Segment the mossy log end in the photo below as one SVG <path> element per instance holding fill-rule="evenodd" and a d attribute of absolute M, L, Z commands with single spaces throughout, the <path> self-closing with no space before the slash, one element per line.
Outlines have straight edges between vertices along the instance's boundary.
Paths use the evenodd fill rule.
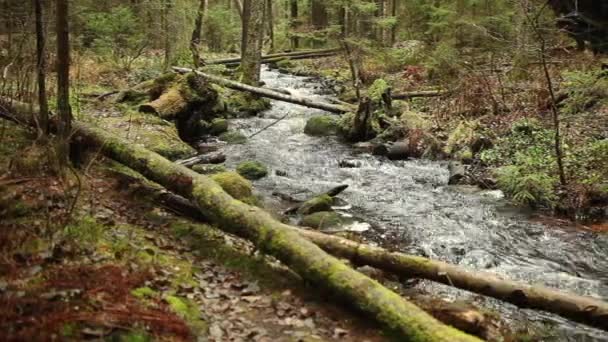
<path fill-rule="evenodd" d="M 100 146 L 103 153 L 113 159 L 136 170 L 146 177 L 193 201 L 203 213 L 207 217 L 221 228 L 251 241 L 262 251 L 277 258 L 305 279 L 317 285 L 327 287 L 347 301 L 385 325 L 389 329 L 410 341 L 479 341 L 478 339 L 441 323 L 419 308 L 370 278 L 352 269 L 337 259 L 327 254 L 315 244 L 300 236 L 292 227 L 279 222 L 262 210 L 245 204 L 231 197 L 214 181 L 183 166 L 175 164 L 155 153 L 140 147 L 128 144 L 121 139 L 95 127 L 81 123 L 75 123 L 74 127 L 78 135 L 91 145 Z"/>

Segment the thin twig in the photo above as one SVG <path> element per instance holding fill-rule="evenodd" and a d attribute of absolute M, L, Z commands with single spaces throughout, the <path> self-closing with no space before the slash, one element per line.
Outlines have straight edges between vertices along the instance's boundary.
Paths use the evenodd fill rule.
<path fill-rule="evenodd" d="M 283 116 L 272 123 L 265 127 L 259 131 L 249 136 L 249 140 L 250 139 L 261 133 L 266 130 L 275 125 L 287 117 L 290 113 L 289 112 Z"/>

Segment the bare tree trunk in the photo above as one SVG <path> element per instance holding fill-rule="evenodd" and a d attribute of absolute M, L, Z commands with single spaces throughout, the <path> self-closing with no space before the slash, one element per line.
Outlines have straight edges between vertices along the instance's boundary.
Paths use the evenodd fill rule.
<path fill-rule="evenodd" d="M 239 18 L 240 16 L 242 21 L 243 17 L 243 4 L 241 0 L 233 0 L 234 4 L 239 15 Z"/>
<path fill-rule="evenodd" d="M 263 40 L 264 24 L 265 0 L 246 0 L 244 3 L 244 13 L 247 13 L 247 21 L 244 25 L 243 35 L 244 47 L 242 54 L 241 63 L 242 73 L 242 81 L 243 83 L 255 86 L 259 85 L 261 68 L 262 44 Z"/>
<path fill-rule="evenodd" d="M 199 68 L 201 63 L 200 49 L 202 29 L 203 23 L 203 18 L 205 17 L 206 5 L 207 0 L 200 0 L 199 8 L 197 14 L 195 21 L 194 28 L 192 35 L 190 46 L 193 58 L 193 63 L 195 68 Z"/>
<path fill-rule="evenodd" d="M 59 119 L 58 126 L 58 134 L 59 138 L 58 153 L 59 162 L 63 165 L 67 165 L 69 161 L 69 143 L 71 131 L 72 116 L 70 104 L 70 80 L 69 76 L 70 68 L 70 45 L 69 41 L 68 6 L 69 0 L 56 0 L 56 22 L 57 44 L 57 107 Z"/>
<path fill-rule="evenodd" d="M 291 39 L 291 50 L 295 50 L 299 48 L 299 38 L 295 32 L 299 25 L 298 24 L 299 17 L 298 10 L 298 0 L 290 0 L 290 27 L 292 36 Z"/>
<path fill-rule="evenodd" d="M 169 19 L 170 10 L 172 6 L 171 3 L 172 0 L 162 0 L 161 17 L 161 26 L 163 31 L 164 51 L 164 71 L 168 70 L 170 66 L 172 57 L 171 44 L 171 39 Z"/>
<path fill-rule="evenodd" d="M 48 138 L 49 130 L 49 125 L 48 106 L 46 90 L 46 74 L 45 37 L 43 15 L 42 0 L 34 0 L 36 23 L 36 39 L 37 61 L 37 73 L 38 93 L 39 113 L 37 123 L 38 137 L 46 140 Z"/>
<path fill-rule="evenodd" d="M 395 44 L 396 40 L 397 27 L 397 23 L 395 23 L 395 24 L 391 29 L 390 44 L 391 48 Z M 391 0 L 392 4 L 391 10 L 391 14 L 393 18 L 397 19 L 398 0 Z"/>
<path fill-rule="evenodd" d="M 275 47 L 274 30 L 274 20 L 273 5 L 272 0 L 266 0 L 267 6 L 267 12 L 266 21 L 268 29 L 269 43 L 269 47 L 271 52 L 274 51 Z"/>

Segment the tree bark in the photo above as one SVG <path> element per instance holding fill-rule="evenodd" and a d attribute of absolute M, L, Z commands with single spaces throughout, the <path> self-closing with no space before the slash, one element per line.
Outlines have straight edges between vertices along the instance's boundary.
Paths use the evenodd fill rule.
<path fill-rule="evenodd" d="M 44 29 L 43 8 L 41 0 L 34 0 L 36 23 L 36 40 L 37 62 L 38 103 L 39 107 L 38 123 L 37 127 L 39 136 L 39 138 L 48 139 L 49 129 L 49 125 L 48 104 L 46 90 L 46 58 L 45 54 L 46 46 Z"/>
<path fill-rule="evenodd" d="M 550 312 L 572 320 L 608 331 L 608 303 L 592 298 L 565 293 L 545 287 L 533 286 L 518 282 L 498 278 L 496 274 L 470 270 L 454 265 L 421 257 L 388 251 L 382 248 L 359 243 L 354 241 L 310 230 L 295 228 L 298 233 L 313 242 L 327 252 L 335 256 L 347 259 L 357 266 L 371 266 L 389 273 L 404 277 L 416 277 L 434 281 L 475 293 L 481 294 L 511 303 L 521 308 L 526 308 Z M 166 194 L 161 188 L 155 191 L 163 194 L 161 203 L 179 214 L 183 214 L 198 220 L 204 219 L 200 212 L 196 212 L 196 207 L 179 196 Z"/>
<path fill-rule="evenodd" d="M 72 114 L 69 100 L 70 86 L 69 74 L 70 70 L 70 55 L 68 14 L 68 0 L 56 0 L 56 22 L 57 44 L 57 109 L 59 118 L 58 127 L 58 135 L 60 140 L 58 148 L 58 153 L 59 162 L 63 165 L 67 165 L 69 161 L 69 143 L 72 126 Z"/>
<path fill-rule="evenodd" d="M 291 47 L 293 51 L 299 48 L 299 38 L 297 35 L 296 31 L 299 25 L 298 20 L 299 20 L 298 5 L 298 0 L 290 0 L 290 18 L 291 40 Z"/>
<path fill-rule="evenodd" d="M 244 2 L 248 8 L 243 10 L 248 12 L 248 17 L 246 22 L 244 22 L 244 28 L 247 28 L 243 32 L 244 47 L 242 53 L 241 67 L 242 71 L 242 82 L 249 85 L 255 86 L 259 86 L 261 67 L 262 45 L 263 41 L 265 0 L 248 0 Z"/>
<path fill-rule="evenodd" d="M 258 208 L 250 206 L 232 198 L 214 181 L 183 166 L 175 164 L 159 155 L 142 147 L 130 143 L 90 124 L 74 122 L 75 133 L 89 146 L 95 146 L 106 156 L 135 170 L 147 178 L 192 201 L 206 218 L 223 230 L 249 240 L 261 251 L 278 259 L 306 280 L 318 286 L 322 286 L 335 293 L 343 300 L 375 319 L 403 340 L 420 341 L 442 341 L 463 342 L 481 341 L 475 337 L 443 324 L 413 304 L 366 276 L 354 270 L 335 258 L 327 254 L 315 244 L 300 236 L 292 227 L 275 220 L 271 215 Z M 10 116 L 23 112 L 3 113 L 0 108 L 0 115 Z M 20 120 L 30 121 L 29 116 Z"/>
<path fill-rule="evenodd" d="M 269 40 L 269 47 L 270 51 L 274 51 L 275 47 L 274 30 L 274 20 L 273 5 L 272 0 L 266 0 L 267 7 L 266 12 L 266 18 L 265 22 L 267 23 Z"/>
<path fill-rule="evenodd" d="M 216 76 L 197 71 L 191 69 L 174 67 L 173 69 L 180 73 L 186 73 L 193 72 L 210 82 L 212 82 L 236 90 L 249 92 L 256 95 L 272 99 L 296 104 L 312 108 L 320 109 L 326 111 L 339 114 L 348 112 L 354 109 L 342 106 L 323 103 L 314 101 L 307 98 L 303 98 L 284 94 L 267 89 L 252 86 Z"/>
<path fill-rule="evenodd" d="M 200 0 L 199 8 L 197 14 L 195 21 L 194 27 L 191 40 L 190 47 L 193 57 L 193 63 L 195 68 L 199 68 L 201 66 L 201 62 L 205 63 L 200 56 L 200 48 L 202 31 L 203 21 L 204 16 L 205 18 L 206 4 L 206 0 Z"/>

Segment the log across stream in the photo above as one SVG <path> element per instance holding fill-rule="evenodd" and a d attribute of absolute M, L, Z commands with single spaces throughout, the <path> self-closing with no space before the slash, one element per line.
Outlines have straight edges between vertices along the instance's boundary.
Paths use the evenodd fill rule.
<path fill-rule="evenodd" d="M 241 161 L 254 159 L 265 163 L 271 171 L 269 177 L 255 182 L 255 186 L 267 197 L 271 205 L 280 205 L 281 200 L 271 194 L 277 191 L 302 200 L 340 184 L 348 184 L 349 188 L 339 196 L 347 202 L 341 212 L 358 217 L 371 224 L 373 228 L 363 234 L 366 239 L 403 252 L 426 256 L 478 270 L 503 274 L 508 278 L 532 284 L 539 284 L 608 300 L 608 236 L 553 227 L 531 222 L 524 212 L 510 207 L 498 192 L 478 191 L 472 188 L 447 186 L 448 176 L 447 165 L 441 162 L 423 161 L 390 161 L 368 155 L 357 154 L 349 147 L 332 138 L 315 138 L 302 134 L 306 119 L 323 112 L 273 100 L 273 108 L 259 118 L 238 119 L 231 122 L 233 126 L 248 135 L 252 134 L 288 113 L 287 118 L 251 139 L 245 145 L 230 145 L 222 151 L 228 156 L 228 166 L 235 166 Z M 506 318 L 520 324 L 534 322 L 554 325 L 552 340 L 608 341 L 608 333 L 592 329 L 543 312 L 518 309 L 512 305 L 428 281 L 421 281 L 415 287 L 449 299 L 470 300 L 496 311 Z M 321 84 L 307 79 L 264 69 L 263 78 L 268 87 L 287 89 L 294 95 L 310 97 L 320 101 L 327 97 Z M 339 162 L 344 159 L 355 160 L 360 167 L 352 168 L 339 168 Z M 277 176 L 275 171 L 283 171 L 287 176 Z"/>

